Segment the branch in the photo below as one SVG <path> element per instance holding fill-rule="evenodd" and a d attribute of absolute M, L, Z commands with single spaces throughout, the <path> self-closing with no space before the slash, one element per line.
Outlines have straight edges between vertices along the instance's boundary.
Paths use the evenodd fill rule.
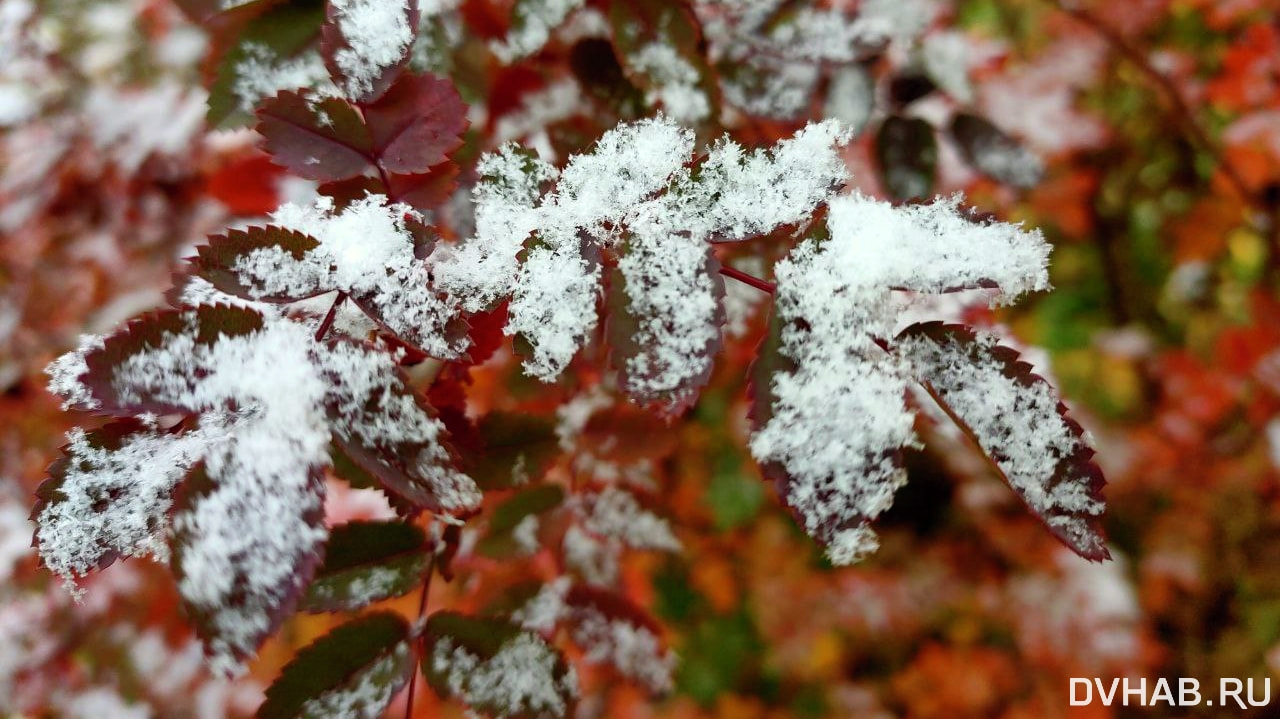
<path fill-rule="evenodd" d="M 315 334 L 315 339 L 317 342 L 322 341 L 336 319 L 336 313 L 340 306 L 347 299 L 347 293 L 339 291 L 333 303 L 318 328 Z"/>

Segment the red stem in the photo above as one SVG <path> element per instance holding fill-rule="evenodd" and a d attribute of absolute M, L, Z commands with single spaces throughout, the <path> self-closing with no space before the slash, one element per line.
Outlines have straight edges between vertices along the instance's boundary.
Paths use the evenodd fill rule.
<path fill-rule="evenodd" d="M 721 274 L 753 287 L 761 291 L 773 295 L 776 291 L 776 284 L 762 279 L 728 266 L 722 266 L 719 270 Z"/>
<path fill-rule="evenodd" d="M 315 339 L 317 342 L 322 341 L 336 319 L 336 313 L 340 306 L 347 299 L 347 293 L 339 291 L 333 303 L 322 321 L 315 334 Z"/>
<path fill-rule="evenodd" d="M 435 549 L 433 548 L 426 575 L 424 579 L 418 612 L 419 621 L 424 616 L 428 602 L 431 581 L 434 573 L 436 558 Z M 416 666 L 410 679 L 406 701 L 405 719 L 411 719 L 413 710 L 417 679 L 420 672 Z"/>

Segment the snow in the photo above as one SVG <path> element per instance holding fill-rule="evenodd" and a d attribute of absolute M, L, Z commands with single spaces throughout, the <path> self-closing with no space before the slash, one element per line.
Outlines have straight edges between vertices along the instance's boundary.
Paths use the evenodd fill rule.
<path fill-rule="evenodd" d="M 111 379 L 115 392 L 126 405 L 144 399 L 200 412 L 200 428 L 169 437 L 149 436 L 124 446 L 117 457 L 93 452 L 72 433 L 72 500 L 49 505 L 48 547 L 41 552 L 52 568 L 68 575 L 82 574 L 99 555 L 98 540 L 130 553 L 156 552 L 155 525 L 168 509 L 168 494 L 184 469 L 201 460 L 213 486 L 173 518 L 173 530 L 183 538 L 178 585 L 185 601 L 205 617 L 212 634 L 208 648 L 214 668 L 231 672 L 271 627 L 275 614 L 295 596 L 309 573 L 298 568 L 316 557 L 327 534 L 323 524 L 323 486 L 318 470 L 328 465 L 332 432 L 374 448 L 410 446 L 408 473 L 425 485 L 446 511 L 468 511 L 479 505 L 480 493 L 472 480 L 454 469 L 441 440 L 444 427 L 414 400 L 387 352 L 346 342 L 320 352 L 308 324 L 275 316 L 266 317 L 262 328 L 248 334 L 201 338 L 198 311 L 188 311 L 182 331 L 167 333 L 157 345 L 131 355 L 117 366 Z M 74 397 L 86 390 L 74 383 L 83 366 L 82 350 L 58 361 L 52 369 L 54 388 Z M 121 501 L 98 514 L 93 507 L 102 492 L 126 488 Z M 325 406 L 335 403 L 337 419 L 330 420 Z M 237 408 L 228 422 L 225 407 Z"/>
<path fill-rule="evenodd" d="M 864 68 L 855 65 L 833 71 L 824 108 L 824 116 L 837 120 L 854 134 L 859 134 L 869 121 L 875 106 L 875 89 L 874 80 Z"/>
<path fill-rule="evenodd" d="M 24 501 L 0 492 L 0 584 L 7 583 L 13 575 L 17 564 L 33 554 L 31 546 L 31 535 L 32 525 L 27 519 L 29 511 Z M 6 479 L 0 479 L 0 486 L 7 484 L 15 487 L 17 483 Z"/>
<path fill-rule="evenodd" d="M 51 571 L 66 578 L 81 577 L 97 567 L 106 554 L 113 551 L 126 557 L 154 555 L 160 561 L 168 560 L 166 537 L 173 490 L 190 468 L 214 445 L 227 439 L 227 426 L 214 420 L 196 430 L 175 436 L 155 430 L 147 430 L 128 436 L 118 450 L 112 450 L 93 444 L 83 429 L 73 429 L 68 435 L 65 472 L 58 490 L 60 498 L 46 506 L 37 517 L 36 538 L 42 560 Z"/>
<path fill-rule="evenodd" d="M 694 134 L 661 116 L 616 127 L 603 135 L 589 153 L 570 157 L 553 190 L 539 197 L 541 184 L 556 177 L 552 169 L 507 145 L 481 161 L 486 178 L 475 191 L 477 226 L 475 237 L 441 254 L 432 266 L 442 285 L 469 310 L 485 306 L 508 290 L 511 296 L 506 334 L 524 337 L 530 348 L 524 371 L 547 382 L 560 374 L 596 327 L 601 274 L 593 252 L 629 240 L 635 255 L 620 264 L 628 282 L 646 291 L 629 294 L 628 301 L 641 319 L 643 355 L 632 359 L 645 391 L 667 392 L 706 370 L 705 360 L 690 364 L 716 336 L 721 319 L 711 280 L 706 274 L 703 244 L 715 236 L 742 239 L 806 217 L 846 176 L 837 148 L 849 139 L 835 120 L 811 125 L 770 149 L 747 152 L 727 138 L 714 146 L 695 174 L 690 168 L 694 146 Z M 517 270 L 514 256 L 528 243 L 526 258 Z"/>
<path fill-rule="evenodd" d="M 693 124 L 708 119 L 711 113 L 711 107 L 707 95 L 699 86 L 699 71 L 680 55 L 672 44 L 664 42 L 647 44 L 628 59 L 630 65 L 648 77 L 652 86 L 646 90 L 645 99 L 650 105 L 659 104 L 666 113 L 677 121 Z"/>
<path fill-rule="evenodd" d="M 969 78 L 970 49 L 974 41 L 961 32 L 953 31 L 929 33 L 922 41 L 921 54 L 924 66 L 929 76 L 959 103 L 965 104 L 972 103 L 974 96 L 973 88 Z"/>
<path fill-rule="evenodd" d="M 460 314 L 456 303 L 433 290 L 428 263 L 415 257 L 413 238 L 405 224 L 406 217 L 418 217 L 407 205 L 390 204 L 384 195 L 369 195 L 336 213 L 332 198 L 318 196 L 311 205 L 284 204 L 271 216 L 276 225 L 308 234 L 321 244 L 298 260 L 279 247 L 259 248 L 237 259 L 233 269 L 255 297 L 280 295 L 304 297 L 317 291 L 340 290 L 370 304 L 389 329 L 435 358 L 457 359 L 466 348 L 466 336 L 456 336 L 453 330 Z"/>
<path fill-rule="evenodd" d="M 571 500 L 579 507 L 583 527 L 599 537 L 617 539 L 633 549 L 670 551 L 675 552 L 681 550 L 681 544 L 666 520 L 643 508 L 631 493 L 617 487 L 608 487 L 596 494 L 577 497 Z"/>
<path fill-rule="evenodd" d="M 1102 514 L 1103 504 L 1089 496 L 1086 478 L 1067 476 L 1072 466 L 1059 467 L 1070 458 L 1088 450 L 1083 441 L 1067 424 L 1059 410 L 1059 400 L 1048 383 L 1040 380 L 1029 385 L 1016 383 L 1004 374 L 1004 365 L 990 357 L 990 350 L 998 344 L 995 335 L 979 332 L 976 350 L 949 339 L 941 345 L 920 337 L 900 342 L 902 354 L 911 358 L 923 378 L 931 384 L 945 403 L 973 432 L 984 452 L 995 459 L 1004 475 L 1036 514 L 1086 544 L 1091 533 L 1086 518 Z"/>
<path fill-rule="evenodd" d="M 414 28 L 410 25 L 409 8 L 404 0 L 331 0 L 328 6 L 346 43 L 333 53 L 334 62 L 342 73 L 347 97 L 358 98 L 368 95 L 376 82 L 386 69 L 395 65 L 404 58 L 414 38 Z"/>
<path fill-rule="evenodd" d="M 698 390 L 709 374 L 722 320 L 719 295 L 720 279 L 708 273 L 709 247 L 704 240 L 685 235 L 664 232 L 660 223 L 654 222 L 655 227 L 642 229 L 634 222 L 632 240 L 618 266 L 625 280 L 628 300 L 627 309 L 638 325 L 632 340 L 636 349 L 625 359 L 628 390 L 639 396 L 668 396 L 671 403 L 679 405 L 695 398 Z"/>
<path fill-rule="evenodd" d="M 616 668 L 622 675 L 639 682 L 653 693 L 669 692 L 674 687 L 673 676 L 676 660 L 675 655 L 663 648 L 658 637 L 648 628 L 622 619 L 612 618 L 591 607 L 575 608 L 571 633 L 574 642 L 584 649 L 584 660 L 589 663 L 608 664 Z"/>
<path fill-rule="evenodd" d="M 585 5 L 584 0 L 525 0 L 515 5 L 513 22 L 505 40 L 501 42 L 493 41 L 490 46 L 495 55 L 503 62 L 509 64 L 534 54 L 548 42 L 552 31 L 567 19 L 571 13 Z"/>
<path fill-rule="evenodd" d="M 242 46 L 243 57 L 236 64 L 233 75 L 232 93 L 238 101 L 238 110 L 251 114 L 262 99 L 274 96 L 281 91 L 302 88 L 316 88 L 324 95 L 334 91 L 327 68 L 319 51 L 312 49 L 291 57 L 280 57 L 267 45 L 249 42 Z"/>
<path fill-rule="evenodd" d="M 480 707 L 500 717 L 506 717 L 526 714 L 533 716 L 564 716 L 568 709 L 565 698 L 577 696 L 577 678 L 571 667 L 557 680 L 558 654 L 535 634 L 523 632 L 507 641 L 491 658 L 482 659 L 461 646 L 457 646 L 447 637 L 436 640 L 430 658 L 432 671 L 442 674 L 451 695 L 470 705 Z"/>
<path fill-rule="evenodd" d="M 381 716 L 400 688 L 405 666 L 412 662 L 412 652 L 407 642 L 401 642 L 390 652 L 345 681 L 341 688 L 328 691 L 303 703 L 299 715 L 307 717 L 324 717 L 328 719 L 376 719 Z"/>
<path fill-rule="evenodd" d="M 892 288 L 934 293 L 994 280 L 1006 302 L 1026 291 L 1046 289 L 1048 248 L 1039 233 L 1003 223 L 970 221 L 959 209 L 959 197 L 900 209 L 856 194 L 829 201 L 828 242 L 804 241 L 775 267 L 777 290 L 775 311 L 782 327 L 780 352 L 794 367 L 774 373 L 770 386 L 774 399 L 769 419 L 750 439 L 751 454 L 762 464 L 777 463 L 787 476 L 780 489 L 808 532 L 825 542 L 832 562 L 846 564 L 874 550 L 877 541 L 864 523 L 883 513 L 906 478 L 895 457 L 900 449 L 914 441 L 912 412 L 903 403 L 911 368 L 877 344 L 891 338 L 901 306 L 891 299 Z"/>
<path fill-rule="evenodd" d="M 538 593 L 513 613 L 511 619 L 527 630 L 537 632 L 545 636 L 552 633 L 567 611 L 565 601 L 571 582 L 570 577 L 562 576 L 542 586 Z"/>

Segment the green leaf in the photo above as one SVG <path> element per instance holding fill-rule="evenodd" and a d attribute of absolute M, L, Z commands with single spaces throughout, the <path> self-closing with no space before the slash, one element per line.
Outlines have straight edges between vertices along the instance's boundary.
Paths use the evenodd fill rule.
<path fill-rule="evenodd" d="M 221 235 L 211 236 L 208 243 L 197 248 L 198 256 L 191 261 L 197 273 L 223 292 L 248 299 L 275 302 L 290 302 L 308 298 L 330 290 L 315 263 L 304 263 L 306 254 L 320 245 L 317 240 L 303 233 L 276 226 L 268 226 L 229 231 Z M 280 249 L 279 264 L 273 264 L 270 269 L 288 272 L 291 277 L 315 275 L 316 283 L 307 290 L 285 293 L 271 293 L 263 290 L 273 278 L 272 274 L 258 276 L 250 266 L 237 270 L 237 262 L 246 262 L 253 253 L 260 250 L 268 251 L 274 248 Z"/>
<path fill-rule="evenodd" d="M 350 610 L 358 609 L 378 601 L 411 593 L 419 585 L 431 562 L 431 551 L 422 530 L 414 525 L 398 521 L 373 522 L 356 521 L 332 528 L 325 550 L 325 557 L 300 604 L 300 608 L 312 612 Z"/>
<path fill-rule="evenodd" d="M 877 134 L 875 148 L 882 183 L 889 196 L 900 201 L 929 198 L 933 192 L 938 154 L 937 144 L 932 126 L 922 119 L 893 115 L 883 121 Z"/>
<path fill-rule="evenodd" d="M 371 614 L 341 626 L 300 651 L 266 692 L 266 700 L 255 715 L 259 719 L 326 719 L 351 716 L 379 717 L 415 671 L 409 626 L 397 615 L 383 612 Z"/>
<path fill-rule="evenodd" d="M 482 489 L 491 490 L 509 488 L 540 480 L 561 452 L 553 421 L 537 415 L 502 412 L 491 412 L 479 421 L 477 429 L 482 441 L 482 449 L 469 458 L 467 465 L 469 472 Z"/>
<path fill-rule="evenodd" d="M 518 553 L 522 548 L 514 534 L 516 529 L 528 518 L 537 517 L 558 507 L 564 502 L 565 492 L 559 485 L 541 485 L 522 490 L 496 507 L 488 522 L 486 535 L 478 544 L 477 549 L 486 556 L 497 557 L 509 556 Z"/>
<path fill-rule="evenodd" d="M 577 698 L 577 678 L 561 653 L 535 634 L 507 621 L 493 618 L 479 618 L 445 611 L 433 614 L 426 623 L 422 667 L 429 684 L 440 696 L 460 701 L 476 712 L 510 718 L 565 717 L 572 714 Z"/>
<path fill-rule="evenodd" d="M 241 106 L 242 100 L 236 95 L 236 86 L 246 79 L 242 76 L 246 61 L 265 53 L 281 61 L 290 61 L 315 44 L 319 36 L 324 14 L 324 3 L 305 0 L 276 4 L 248 22 L 234 40 L 234 45 L 222 55 L 217 67 L 216 76 L 210 88 L 206 120 L 211 127 L 218 128 L 238 127 L 251 123 L 253 119 L 251 112 Z"/>

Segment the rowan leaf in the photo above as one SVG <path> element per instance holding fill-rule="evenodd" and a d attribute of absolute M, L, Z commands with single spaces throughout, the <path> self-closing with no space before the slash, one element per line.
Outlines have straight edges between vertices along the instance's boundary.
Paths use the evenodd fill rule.
<path fill-rule="evenodd" d="M 375 602 L 407 594 L 417 588 L 430 565 L 431 555 L 424 532 L 414 525 L 399 521 L 355 521 L 332 528 L 325 548 L 324 559 L 300 604 L 301 609 L 312 612 L 343 611 L 359 609 Z"/>
<path fill-rule="evenodd" d="M 993 466 L 1053 535 L 1081 556 L 1096 562 L 1110 557 L 1099 521 L 1105 507 L 1101 492 L 1105 482 L 1080 425 L 1070 417 L 1051 386 L 1010 348 L 1000 344 L 994 335 L 962 326 L 935 322 L 912 325 L 900 333 L 894 344 L 895 351 L 914 366 L 919 381 L 957 425 L 976 443 Z"/>
<path fill-rule="evenodd" d="M 639 684 L 652 693 L 663 694 L 672 690 L 676 658 L 663 640 L 660 625 L 651 614 L 619 592 L 578 583 L 568 590 L 564 599 L 567 626 L 570 638 L 583 650 L 583 658 L 587 663 L 608 665 L 620 675 Z"/>
<path fill-rule="evenodd" d="M 308 252 L 319 246 L 318 240 L 300 232 L 270 225 L 265 227 L 252 227 L 242 230 L 231 230 L 223 234 L 210 237 L 208 243 L 197 248 L 197 257 L 191 259 L 197 273 L 223 292 L 248 299 L 275 302 L 292 302 L 314 296 L 333 289 L 312 263 L 303 262 Z M 264 288 L 281 269 L 294 277 L 314 278 L 314 283 L 305 283 L 288 293 L 265 293 Z M 254 255 L 260 253 L 270 256 L 272 260 L 269 267 L 264 268 L 254 263 Z"/>
<path fill-rule="evenodd" d="M 718 86 L 713 71 L 704 54 L 701 27 L 687 4 L 678 0 L 614 0 L 610 4 L 609 17 L 618 58 L 624 71 L 644 93 L 647 102 L 660 105 L 668 115 L 682 122 L 691 123 L 717 118 Z"/>
<path fill-rule="evenodd" d="M 900 201 L 929 198 L 933 191 L 938 154 L 937 144 L 932 126 L 923 119 L 892 115 L 883 121 L 877 133 L 875 144 L 876 157 L 883 186 L 891 197 Z"/>
<path fill-rule="evenodd" d="M 724 322 L 724 286 L 712 243 L 679 234 L 662 234 L 652 237 L 642 234 L 633 236 L 623 247 L 617 266 L 610 272 L 607 300 L 608 310 L 606 331 L 610 342 L 610 360 L 619 373 L 619 384 L 632 400 L 669 418 L 679 416 L 697 401 L 700 390 L 710 380 L 715 358 L 723 343 L 721 328 Z"/>
<path fill-rule="evenodd" d="M 293 611 L 321 560 L 326 533 L 323 508 L 324 486 L 319 466 L 265 461 L 258 442 L 242 437 L 206 457 L 183 483 L 175 501 L 171 564 L 184 605 L 215 671 L 234 672 Z M 275 448 L 272 437 L 265 441 Z"/>
<path fill-rule="evenodd" d="M 348 340 L 334 340 L 328 344 L 326 373 L 332 380 L 326 404 L 335 442 L 345 454 L 392 492 L 418 507 L 429 511 L 465 516 L 479 507 L 480 492 L 474 481 L 457 469 L 454 454 L 448 443 L 447 431 L 425 399 L 413 389 L 391 355 L 383 349 Z"/>
<path fill-rule="evenodd" d="M 201 455 L 208 438 L 199 431 L 182 434 L 155 429 L 131 418 L 112 422 L 92 431 L 72 430 L 60 456 L 48 469 L 48 478 L 36 489 L 36 502 L 30 515 L 36 526 L 33 541 L 43 565 L 60 575 L 71 579 L 106 567 L 121 557 L 167 554 L 163 536 L 169 525 L 169 512 L 175 487 Z"/>
<path fill-rule="evenodd" d="M 560 452 L 559 442 L 553 421 L 534 415 L 491 411 L 480 420 L 477 428 L 482 444 L 480 449 L 468 458 L 468 469 L 481 487 L 487 490 L 508 488 L 540 480 Z"/>
<path fill-rule="evenodd" d="M 321 47 L 325 62 L 335 83 L 351 101 L 363 105 L 376 101 L 392 86 L 407 63 L 418 31 L 419 13 L 417 0 L 387 0 L 383 2 L 370 2 L 363 0 L 329 0 L 326 5 Z"/>
<path fill-rule="evenodd" d="M 535 634 L 503 619 L 473 617 L 443 610 L 432 615 L 426 623 L 422 667 L 429 684 L 440 696 L 460 701 L 474 711 L 504 718 L 566 717 L 572 714 L 577 700 L 577 677 L 561 653 Z"/>
<path fill-rule="evenodd" d="M 365 117 L 372 137 L 373 149 L 382 168 L 388 172 L 401 175 L 427 173 L 430 168 L 446 160 L 448 155 L 462 145 L 462 135 L 469 125 L 466 107 L 450 81 L 429 74 L 415 75 L 406 74 L 394 83 L 380 99 L 364 107 Z"/>
<path fill-rule="evenodd" d="M 243 28 L 237 30 L 233 45 L 223 53 L 218 62 L 215 77 L 210 87 L 206 120 L 212 128 L 229 128 L 249 124 L 253 119 L 253 103 L 262 89 L 254 75 L 269 58 L 281 64 L 298 63 L 298 58 L 315 43 L 319 36 L 324 14 L 324 3 L 306 0 L 274 4 L 246 23 Z"/>
<path fill-rule="evenodd" d="M 141 316 L 97 344 L 66 355 L 50 366 L 51 389 L 65 397 L 71 406 L 121 416 L 148 413 L 186 413 L 206 408 L 190 407 L 183 397 L 200 379 L 187 375 L 179 369 L 150 366 L 150 360 L 163 357 L 175 343 L 209 349 L 222 339 L 248 336 L 263 329 L 263 317 L 252 309 L 222 305 L 203 305 L 198 307 L 155 312 Z"/>
<path fill-rule="evenodd" d="M 974 168 L 998 181 L 1020 188 L 1029 188 L 1034 186 L 1043 178 L 1044 166 L 1041 159 L 986 119 L 973 114 L 959 113 L 954 117 L 950 126 L 950 134 L 966 159 Z"/>
<path fill-rule="evenodd" d="M 406 685 L 416 667 L 409 625 L 397 615 L 385 611 L 367 615 L 338 627 L 300 651 L 266 691 L 266 699 L 256 714 L 257 719 L 326 719 L 330 717 L 380 717 L 401 688 Z"/>
<path fill-rule="evenodd" d="M 501 557 L 532 553 L 536 548 L 536 533 L 540 516 L 562 505 L 566 496 L 561 486 L 548 484 L 523 489 L 497 506 L 488 521 L 486 533 L 477 546 L 481 553 L 491 557 Z M 531 525 L 533 537 L 521 536 Z"/>
<path fill-rule="evenodd" d="M 357 176 L 370 166 L 373 147 L 369 128 L 357 110 L 344 99 L 332 97 L 315 98 L 291 91 L 284 91 L 262 102 L 257 108 L 258 132 L 263 136 L 266 151 L 271 154 L 273 161 L 300 177 L 316 181 L 335 181 Z"/>

